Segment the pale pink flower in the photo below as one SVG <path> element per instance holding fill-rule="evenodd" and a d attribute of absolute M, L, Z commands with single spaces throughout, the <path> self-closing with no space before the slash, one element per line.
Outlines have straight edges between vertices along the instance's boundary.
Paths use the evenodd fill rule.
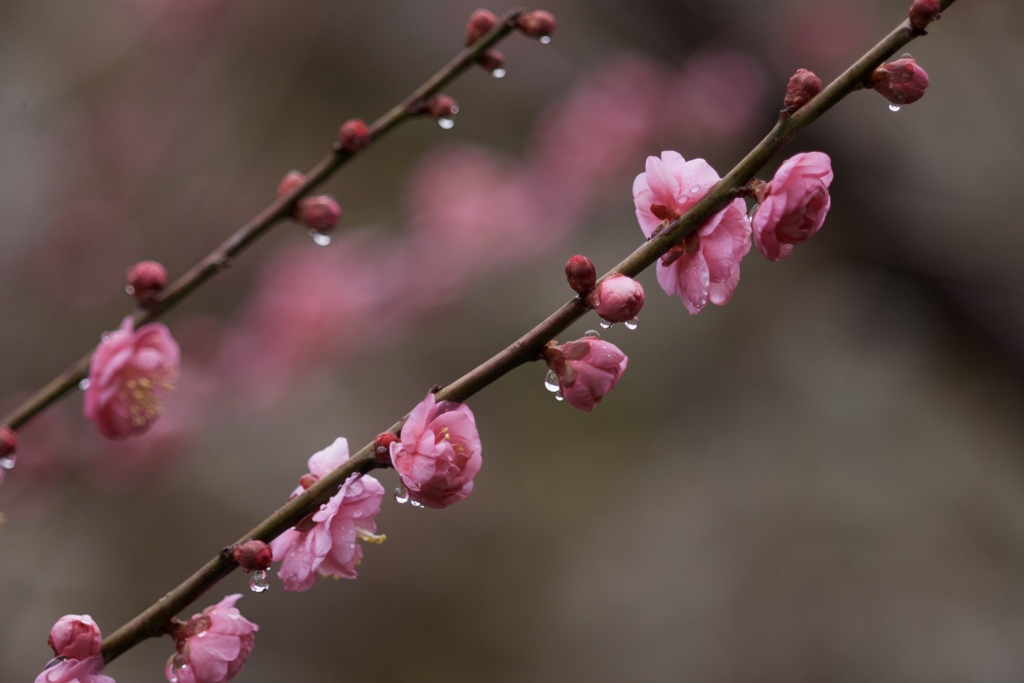
<path fill-rule="evenodd" d="M 661 258 L 656 268 L 658 282 L 669 295 L 678 294 L 691 315 L 698 313 L 709 302 L 722 306 L 729 301 L 739 281 L 741 260 L 750 250 L 750 227 L 745 217 L 743 200 L 737 198 L 709 219 Z M 713 168 L 703 159 L 685 160 L 678 152 L 664 151 L 660 157 L 648 157 L 645 172 L 638 175 L 634 182 L 633 189 L 637 217 L 644 234 L 649 238 L 658 232 L 665 223 L 681 216 L 702 198 L 720 178 Z"/>
<path fill-rule="evenodd" d="M 105 665 L 103 657 L 97 654 L 81 660 L 75 658 L 59 659 L 39 674 L 34 683 L 115 683 L 114 679 L 101 673 Z"/>
<path fill-rule="evenodd" d="M 317 575 L 354 579 L 357 575 L 356 566 L 362 561 L 362 550 L 356 539 L 379 543 L 386 537 L 376 535 L 376 517 L 379 512 L 384 493 L 384 486 L 372 476 L 353 474 L 320 509 L 270 542 L 274 560 L 282 562 L 278 576 L 284 581 L 285 589 L 291 591 L 304 591 L 312 587 Z M 300 486 L 293 491 L 292 498 L 346 461 L 349 456 L 347 440 L 339 437 L 329 446 L 310 457 L 308 463 L 310 474 L 303 477 Z"/>
<path fill-rule="evenodd" d="M 545 349 L 544 356 L 549 367 L 557 376 L 561 392 L 567 403 L 580 410 L 590 412 L 617 383 L 628 365 L 628 358 L 616 345 L 594 338 L 586 337 L 560 346 L 551 341 Z"/>
<path fill-rule="evenodd" d="M 639 282 L 627 276 L 620 274 L 614 274 L 601 282 L 587 297 L 588 303 L 597 313 L 603 319 L 613 323 L 624 322 L 634 319 L 642 308 L 645 300 L 644 291 Z"/>
<path fill-rule="evenodd" d="M 60 656 L 82 660 L 100 653 L 102 637 L 99 627 L 89 615 L 65 615 L 56 622 L 51 630 L 48 641 L 56 656 Z"/>
<path fill-rule="evenodd" d="M 481 444 L 473 413 L 465 404 L 448 401 L 437 402 L 433 393 L 429 393 L 412 411 L 402 428 L 399 440 L 390 444 L 391 462 L 400 475 L 412 501 L 426 507 L 440 509 L 461 501 L 468 497 L 473 490 L 474 480 L 482 465 Z"/>
<path fill-rule="evenodd" d="M 177 652 L 168 660 L 164 673 L 170 683 L 223 683 L 231 679 L 239 672 L 252 650 L 254 642 L 254 632 L 258 630 L 258 626 L 244 618 L 234 605 L 242 594 L 235 594 L 224 597 L 217 605 L 206 608 L 202 613 L 194 615 L 174 633 Z"/>
<path fill-rule="evenodd" d="M 174 387 L 179 374 L 180 354 L 178 345 L 164 325 L 152 322 L 134 332 L 132 317 L 126 317 L 117 331 L 104 334 L 102 341 L 93 353 L 84 403 L 84 416 L 95 423 L 100 432 L 109 438 L 118 439 L 143 433 L 163 412 L 162 402 L 166 394 Z"/>
<path fill-rule="evenodd" d="M 830 159 L 826 154 L 819 152 L 797 154 L 783 162 L 768 186 L 768 194 L 761 199 L 761 203 L 752 220 L 754 241 L 763 255 L 771 261 L 777 261 L 791 254 L 794 245 L 802 243 L 819 230 L 830 208 L 830 197 L 828 189 L 833 177 Z"/>

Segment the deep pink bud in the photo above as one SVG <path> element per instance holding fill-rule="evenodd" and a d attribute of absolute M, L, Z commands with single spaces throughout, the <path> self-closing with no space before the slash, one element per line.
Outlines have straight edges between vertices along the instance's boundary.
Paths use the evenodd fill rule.
<path fill-rule="evenodd" d="M 568 261 L 565 267 L 566 276 L 570 287 L 579 294 L 586 295 L 595 286 L 596 280 L 596 272 L 594 264 L 587 257 L 580 255 L 574 255 Z"/>
<path fill-rule="evenodd" d="M 909 12 L 909 20 L 912 27 L 918 32 L 923 34 L 926 26 L 933 21 L 940 17 L 941 7 L 939 0 L 914 0 L 911 8 Z"/>
<path fill-rule="evenodd" d="M 6 425 L 0 428 L 0 458 L 8 458 L 14 454 L 17 450 L 18 442 L 18 437 L 16 432 Z"/>
<path fill-rule="evenodd" d="M 301 199 L 298 203 L 296 214 L 296 218 L 312 230 L 322 234 L 330 231 L 337 225 L 342 213 L 341 208 L 337 201 L 325 194 Z"/>
<path fill-rule="evenodd" d="M 249 540 L 244 543 L 232 546 L 231 551 L 231 558 L 245 571 L 267 570 L 272 562 L 272 552 L 269 546 L 261 540 Z"/>
<path fill-rule="evenodd" d="M 305 182 L 305 178 L 304 174 L 296 170 L 292 170 L 285 175 L 279 183 L 277 190 L 277 196 L 282 197 L 289 194 L 299 186 Z"/>
<path fill-rule="evenodd" d="M 586 301 L 597 313 L 603 319 L 613 323 L 626 322 L 634 319 L 643 307 L 644 301 L 644 291 L 640 283 L 629 277 L 621 274 L 615 274 L 603 280 L 588 296 Z"/>
<path fill-rule="evenodd" d="M 99 654 L 102 640 L 100 629 L 94 620 L 88 615 L 65 615 L 54 624 L 49 635 L 48 642 L 56 656 L 81 660 Z"/>
<path fill-rule="evenodd" d="M 134 265 L 127 271 L 128 287 L 129 292 L 141 306 L 150 306 L 156 302 L 160 294 L 166 287 L 168 279 L 166 270 L 160 263 L 153 261 L 143 261 Z"/>
<path fill-rule="evenodd" d="M 350 119 L 341 125 L 339 129 L 339 145 L 341 150 L 352 153 L 356 152 L 366 147 L 370 140 L 370 136 L 369 131 L 364 121 L 360 119 Z"/>
<path fill-rule="evenodd" d="M 532 37 L 542 39 L 549 39 L 555 29 L 555 18 L 551 13 L 541 10 L 523 13 L 517 18 L 517 26 L 521 32 Z"/>
<path fill-rule="evenodd" d="M 443 94 L 439 94 L 428 97 L 424 104 L 424 112 L 434 119 L 449 118 L 458 113 L 459 109 L 456 101 L 450 96 Z"/>
<path fill-rule="evenodd" d="M 498 70 L 503 70 L 506 63 L 506 57 L 501 51 L 494 49 L 485 51 L 478 59 L 477 63 L 484 69 L 492 73 Z"/>
<path fill-rule="evenodd" d="M 475 42 L 481 37 L 492 29 L 498 22 L 498 17 L 491 11 L 484 9 L 478 9 L 472 13 L 467 24 L 465 43 L 468 46 Z"/>
<path fill-rule="evenodd" d="M 915 102 L 923 96 L 930 81 L 925 71 L 910 57 L 904 57 L 893 62 L 884 64 L 874 71 L 870 78 L 870 86 L 895 105 L 905 105 Z"/>
<path fill-rule="evenodd" d="M 568 404 L 580 410 L 589 412 L 614 388 L 627 366 L 628 357 L 613 344 L 594 338 L 585 338 L 559 346 L 553 341 L 548 344 L 543 353 L 547 364 L 557 377 L 561 393 Z"/>
<path fill-rule="evenodd" d="M 821 92 L 823 82 L 812 72 L 805 69 L 799 69 L 789 80 L 784 100 L 784 105 L 787 111 L 794 112 L 803 106 L 814 97 Z"/>
<path fill-rule="evenodd" d="M 385 432 L 378 435 L 374 441 L 374 456 L 378 463 L 387 467 L 391 467 L 390 446 L 393 442 L 398 441 L 398 436 L 391 432 Z"/>

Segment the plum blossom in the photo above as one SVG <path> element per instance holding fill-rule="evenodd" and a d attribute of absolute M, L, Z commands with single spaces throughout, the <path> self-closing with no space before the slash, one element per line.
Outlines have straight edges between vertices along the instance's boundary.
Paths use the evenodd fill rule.
<path fill-rule="evenodd" d="M 398 472 L 411 500 L 425 507 L 440 509 L 461 501 L 468 497 L 473 490 L 474 480 L 482 465 L 481 444 L 473 413 L 465 404 L 448 401 L 437 402 L 433 392 L 429 394 L 412 410 L 401 431 L 399 440 L 390 444 L 391 462 Z"/>
<path fill-rule="evenodd" d="M 643 307 L 644 301 L 644 291 L 639 282 L 627 276 L 620 274 L 614 274 L 601 282 L 587 297 L 587 301 L 600 317 L 612 323 L 621 322 L 626 322 L 635 318 Z"/>
<path fill-rule="evenodd" d="M 231 679 L 239 672 L 252 650 L 254 642 L 254 632 L 258 630 L 258 626 L 244 618 L 234 605 L 242 594 L 233 594 L 227 596 L 216 605 L 209 607 L 179 626 L 174 633 L 176 652 L 168 661 L 164 671 L 169 683 L 223 683 Z"/>
<path fill-rule="evenodd" d="M 738 283 L 740 274 L 739 264 L 750 248 L 750 227 L 745 217 L 743 200 L 737 199 L 710 218 L 662 257 L 657 265 L 657 281 L 669 295 L 678 294 L 691 315 L 700 312 L 709 301 L 716 305 L 723 305 L 729 301 Z M 677 152 L 663 151 L 660 157 L 648 157 L 645 172 L 638 175 L 634 182 L 633 189 L 637 217 L 644 234 L 649 238 L 655 235 L 666 223 L 680 217 L 702 198 L 720 178 L 713 168 L 703 159 L 686 160 Z"/>
<path fill-rule="evenodd" d="M 356 566 L 362 561 L 362 550 L 356 539 L 379 543 L 386 538 L 382 535 L 376 535 L 376 517 L 379 512 L 384 493 L 384 486 L 372 476 L 353 474 L 320 509 L 270 542 L 274 560 L 282 562 L 278 575 L 284 582 L 286 590 L 299 592 L 307 590 L 314 584 L 317 574 L 352 579 L 357 577 Z M 310 457 L 308 463 L 310 474 L 304 475 L 291 497 L 297 495 L 346 461 L 349 456 L 347 440 L 339 437 L 329 446 Z"/>
<path fill-rule="evenodd" d="M 752 220 L 753 237 L 758 248 L 765 257 L 772 261 L 777 261 L 790 255 L 794 245 L 803 243 L 820 229 L 830 207 L 830 197 L 828 189 L 833 177 L 830 159 L 826 154 L 819 152 L 797 154 L 783 162 L 768 186 L 767 194 L 760 196 L 761 203 Z"/>
<path fill-rule="evenodd" d="M 36 677 L 35 683 L 116 683 L 113 678 L 101 673 L 105 665 L 103 657 L 97 654 L 81 660 L 73 658 L 62 659 L 58 658 Z"/>
<path fill-rule="evenodd" d="M 167 393 L 174 388 L 180 371 L 180 349 L 167 328 L 160 323 L 149 323 L 135 332 L 132 318 L 127 316 L 117 331 L 105 334 L 102 341 L 93 353 L 84 403 L 84 416 L 95 423 L 100 432 L 109 438 L 119 439 L 144 433 L 163 413 L 162 402 Z"/>
<path fill-rule="evenodd" d="M 567 403 L 580 410 L 589 412 L 611 391 L 620 379 L 628 364 L 628 357 L 614 344 L 591 337 L 585 337 L 579 340 L 560 345 L 550 341 L 544 352 L 545 361 L 557 377 L 560 390 Z"/>
<path fill-rule="evenodd" d="M 89 615 L 65 615 L 58 620 L 51 629 L 48 641 L 56 657 L 36 678 L 36 683 L 114 683 L 114 679 L 101 673 L 105 664 L 100 652 L 102 637 L 99 627 Z"/>

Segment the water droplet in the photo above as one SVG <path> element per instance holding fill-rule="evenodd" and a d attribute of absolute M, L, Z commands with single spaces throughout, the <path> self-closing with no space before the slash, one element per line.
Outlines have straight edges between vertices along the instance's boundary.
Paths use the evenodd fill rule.
<path fill-rule="evenodd" d="M 314 243 L 318 246 L 325 247 L 331 244 L 332 240 L 331 236 L 312 229 L 307 232 L 312 238 Z"/>
<path fill-rule="evenodd" d="M 401 484 L 395 489 L 394 494 L 395 500 L 400 504 L 406 504 L 410 499 L 409 493 L 407 489 L 404 485 Z"/>
<path fill-rule="evenodd" d="M 264 592 L 269 589 L 270 585 L 266 570 L 257 570 L 251 573 L 249 585 L 252 591 L 258 593 Z"/>
<path fill-rule="evenodd" d="M 628 330 L 634 330 L 638 328 L 639 322 L 637 316 L 623 323 Z"/>
<path fill-rule="evenodd" d="M 111 334 L 108 332 L 104 332 L 101 336 L 101 342 L 104 343 L 108 343 L 111 339 Z"/>
<path fill-rule="evenodd" d="M 547 45 L 551 43 L 551 36 L 544 36 L 540 37 L 539 42 L 544 45 Z"/>
<path fill-rule="evenodd" d="M 601 328 L 606 330 L 611 328 L 613 325 L 613 323 L 607 320 L 603 319 L 601 319 L 599 323 L 599 325 Z"/>
<path fill-rule="evenodd" d="M 548 370 L 548 371 L 545 377 L 544 386 L 548 391 L 553 393 L 559 391 L 560 387 L 557 375 L 553 370 Z"/>
<path fill-rule="evenodd" d="M 506 75 L 506 69 L 498 67 L 491 71 L 491 75 L 496 79 L 503 79 Z"/>
<path fill-rule="evenodd" d="M 689 193 L 694 195 L 699 193 L 702 189 L 700 185 L 694 185 L 689 188 Z"/>
<path fill-rule="evenodd" d="M 188 665 L 188 659 L 180 653 L 174 655 L 172 662 L 172 668 L 177 669 L 185 669 Z"/>
<path fill-rule="evenodd" d="M 442 117 L 437 119 L 438 126 L 445 130 L 450 130 L 454 127 L 455 123 L 453 119 L 445 117 Z"/>
<path fill-rule="evenodd" d="M 134 295 L 135 291 L 135 289 L 131 284 L 127 284 L 125 288 L 125 292 L 129 295 Z"/>
<path fill-rule="evenodd" d="M 7 470 L 11 470 L 15 467 L 17 460 L 15 454 L 11 454 L 6 456 L 0 457 L 0 469 Z"/>
<path fill-rule="evenodd" d="M 564 400 L 564 396 L 560 389 L 559 391 L 554 394 L 554 398 L 558 401 L 560 402 Z"/>
<path fill-rule="evenodd" d="M 747 211 L 747 217 L 748 221 L 752 221 L 756 213 L 760 206 L 760 203 L 756 203 Z"/>
<path fill-rule="evenodd" d="M 359 518 L 363 515 L 363 511 L 362 510 L 357 508 L 352 513 L 353 518 Z"/>
<path fill-rule="evenodd" d="M 589 338 L 595 338 L 600 339 L 600 333 L 596 330 L 590 329 L 585 332 L 583 336 Z"/>
<path fill-rule="evenodd" d="M 893 103 L 888 104 L 890 110 L 894 112 L 898 112 L 901 108 L 899 104 Z"/>
<path fill-rule="evenodd" d="M 901 55 L 901 59 L 912 59 L 912 57 L 911 53 L 907 52 L 906 52 Z"/>
<path fill-rule="evenodd" d="M 425 508 L 423 504 L 415 500 L 410 499 L 410 502 L 411 506 L 415 508 L 421 509 Z"/>
<path fill-rule="evenodd" d="M 79 382 L 78 387 L 80 390 L 84 391 L 88 389 L 90 385 L 90 381 L 88 378 L 84 378 Z"/>

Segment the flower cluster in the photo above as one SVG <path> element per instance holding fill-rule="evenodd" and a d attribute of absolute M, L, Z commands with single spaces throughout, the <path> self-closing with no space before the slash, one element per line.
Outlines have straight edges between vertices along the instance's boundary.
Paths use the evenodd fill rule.
<path fill-rule="evenodd" d="M 177 622 L 172 634 L 175 640 L 176 652 L 169 659 L 165 668 L 165 676 L 170 683 L 224 683 L 230 680 L 239 672 L 252 650 L 254 642 L 254 632 L 258 630 L 258 626 L 244 618 L 234 605 L 240 599 L 241 593 L 227 596 L 218 603 L 193 616 L 185 623 Z"/>

